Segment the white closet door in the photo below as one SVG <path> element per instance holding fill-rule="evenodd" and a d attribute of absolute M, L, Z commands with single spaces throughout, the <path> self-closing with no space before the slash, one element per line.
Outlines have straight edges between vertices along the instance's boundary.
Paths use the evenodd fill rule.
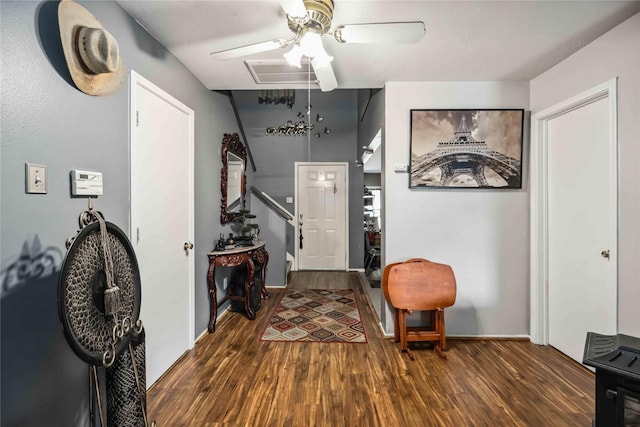
<path fill-rule="evenodd" d="M 615 151 L 610 148 L 608 98 L 603 98 L 560 115 L 548 121 L 548 255 L 549 343 L 577 361 L 582 362 L 586 333 L 590 331 L 605 334 L 615 334 L 617 330 L 617 307 L 616 236 L 610 231 L 615 230 L 616 195 L 612 183 L 615 178 L 614 162 L 611 157 Z"/>

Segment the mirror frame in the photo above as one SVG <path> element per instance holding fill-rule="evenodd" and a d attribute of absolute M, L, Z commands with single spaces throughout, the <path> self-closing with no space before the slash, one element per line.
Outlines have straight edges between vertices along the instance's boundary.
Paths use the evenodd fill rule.
<path fill-rule="evenodd" d="M 241 142 L 237 133 L 232 134 L 225 134 L 222 142 L 221 153 L 222 161 L 223 165 L 221 171 L 221 209 L 220 220 L 222 225 L 232 222 L 235 217 L 240 214 L 237 212 L 227 212 L 227 201 L 228 171 L 228 166 L 227 153 L 231 153 L 242 159 L 243 163 L 243 170 L 241 182 L 241 208 L 245 210 L 246 204 L 246 173 L 247 155 L 245 146 Z"/>

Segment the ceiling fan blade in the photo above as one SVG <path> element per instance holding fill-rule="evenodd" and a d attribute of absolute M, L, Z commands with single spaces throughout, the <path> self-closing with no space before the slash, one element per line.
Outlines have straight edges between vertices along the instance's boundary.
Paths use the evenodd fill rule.
<path fill-rule="evenodd" d="M 230 49 L 210 53 L 212 58 L 223 60 L 245 56 L 278 49 L 286 47 L 290 42 L 282 39 L 273 40 L 247 45 Z"/>
<path fill-rule="evenodd" d="M 426 31 L 424 22 L 420 21 L 412 22 L 399 22 L 381 23 L 359 24 L 342 25 L 337 27 L 333 33 L 334 37 L 341 43 L 416 43 L 422 39 Z"/>
<path fill-rule="evenodd" d="M 298 18 L 305 18 L 307 15 L 307 11 L 304 4 L 303 0 L 281 0 L 281 6 L 285 13 L 291 17 Z"/>
<path fill-rule="evenodd" d="M 326 92 L 336 89 L 338 85 L 333 69 L 330 62 L 321 64 L 314 57 L 311 62 L 320 87 L 321 91 Z"/>

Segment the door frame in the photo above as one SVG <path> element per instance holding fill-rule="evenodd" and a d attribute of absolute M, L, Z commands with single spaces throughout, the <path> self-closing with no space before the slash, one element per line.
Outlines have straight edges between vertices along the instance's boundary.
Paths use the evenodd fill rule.
<path fill-rule="evenodd" d="M 189 221 L 188 242 L 194 242 L 195 231 L 194 220 L 194 199 L 194 111 L 160 88 L 133 70 L 130 70 L 129 103 L 130 124 L 129 141 L 130 163 L 129 167 L 130 179 L 130 214 L 129 219 L 130 239 L 134 244 L 134 249 L 137 245 L 134 234 L 137 226 L 136 219 L 136 212 L 137 202 L 135 171 L 136 159 L 136 112 L 134 107 L 137 102 L 137 96 L 136 87 L 143 87 L 184 113 L 189 117 L 189 135 L 187 144 L 188 156 L 188 203 Z M 190 350 L 195 346 L 195 259 L 193 250 L 188 258 L 188 280 L 187 284 L 188 300 L 188 344 Z"/>
<path fill-rule="evenodd" d="M 294 235 L 294 247 L 295 251 L 294 258 L 295 256 L 293 270 L 295 271 L 299 271 L 299 244 L 298 240 L 299 234 L 299 199 L 298 195 L 299 189 L 299 185 L 298 166 L 344 166 L 345 170 L 345 225 L 344 229 L 345 249 L 345 271 L 349 270 L 349 162 L 294 162 L 294 182 L 295 186 L 294 191 L 295 196 L 294 217 L 295 228 Z"/>
<path fill-rule="evenodd" d="M 616 293 L 618 288 L 618 226 L 619 220 L 618 165 L 617 112 L 617 77 L 616 77 L 533 115 L 531 122 L 531 214 L 530 234 L 531 238 L 530 249 L 530 339 L 534 344 L 549 345 L 548 246 L 548 144 L 548 122 L 557 117 L 588 104 L 608 97 L 609 125 L 609 134 L 608 143 L 611 162 L 610 167 L 609 187 L 614 199 L 610 213 L 614 219 L 609 231 L 613 245 L 610 257 L 614 264 L 610 278 L 615 285 Z M 618 321 L 617 317 L 618 309 L 616 306 L 616 326 Z"/>

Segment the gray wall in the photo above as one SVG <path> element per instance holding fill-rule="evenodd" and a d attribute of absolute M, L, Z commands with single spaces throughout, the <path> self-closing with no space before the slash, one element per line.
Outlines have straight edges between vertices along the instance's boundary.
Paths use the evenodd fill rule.
<path fill-rule="evenodd" d="M 2 83 L 1 90 L 1 237 L 2 284 L 0 299 L 2 337 L 1 356 L 1 425 L 6 426 L 88 426 L 87 366 L 72 352 L 63 336 L 57 309 L 57 287 L 65 240 L 76 233 L 78 214 L 88 206 L 85 200 L 70 198 L 68 172 L 73 169 L 87 169 L 104 172 L 105 194 L 94 203 L 108 219 L 128 233 L 129 211 L 128 79 L 118 92 L 104 97 L 91 97 L 73 87 L 62 53 L 57 22 L 57 2 L 9 1 L 0 2 Z M 220 183 L 220 144 L 224 133 L 237 132 L 236 120 L 227 97 L 209 91 L 174 57 L 143 30 L 114 2 L 82 2 L 118 40 L 127 69 L 133 69 L 195 110 L 195 178 L 196 336 L 205 330 L 208 319 L 208 300 L 206 284 L 207 252 L 213 248 L 213 237 L 229 230 L 219 223 Z M 24 191 L 24 162 L 48 165 L 48 195 L 27 195 Z"/>
<path fill-rule="evenodd" d="M 358 158 L 362 158 L 363 148 L 369 145 L 380 129 L 384 127 L 384 89 L 363 89 L 358 91 Z"/>
<path fill-rule="evenodd" d="M 359 113 L 358 132 L 358 145 L 360 159 L 362 155 L 362 147 L 368 146 L 380 129 L 383 129 L 382 136 L 382 143 L 380 149 L 384 154 L 385 144 L 384 119 L 385 103 L 385 89 L 380 90 L 359 90 L 358 95 L 358 109 Z M 389 310 L 389 306 L 381 292 L 370 292 L 369 295 L 378 314 L 381 325 L 385 330 L 385 334 L 393 334 L 393 313 Z M 381 194 L 381 215 L 384 219 L 384 210 L 385 190 L 383 179 L 383 174 L 377 174 L 377 185 L 381 185 L 382 189 Z M 384 228 L 384 223 L 379 223 L 382 228 L 381 241 L 381 266 L 385 265 L 384 260 L 386 231 Z M 367 181 L 367 177 L 374 174 L 364 174 L 363 186 Z M 385 166 L 383 162 L 381 166 L 383 173 Z"/>
<path fill-rule="evenodd" d="M 325 121 L 314 125 L 313 135 L 318 131 L 322 134 L 319 139 L 312 135 L 310 139 L 310 146 L 307 136 L 289 137 L 266 135 L 265 128 L 284 124 L 288 120 L 299 121 L 298 112 L 305 114 L 308 97 L 307 90 L 296 90 L 295 106 L 290 110 L 283 104 L 258 104 L 258 91 L 232 91 L 257 168 L 255 175 L 256 187 L 270 196 L 294 214 L 294 203 L 286 203 L 286 196 L 293 196 L 295 201 L 294 162 L 349 162 L 349 268 L 362 268 L 364 263 L 363 248 L 362 210 L 363 178 L 362 168 L 356 166 L 358 136 L 357 90 L 337 90 L 326 93 L 316 90 L 311 90 L 312 119 L 319 113 Z M 329 135 L 323 133 L 325 126 L 332 130 Z"/>
<path fill-rule="evenodd" d="M 529 211 L 528 172 L 528 116 L 525 115 L 523 172 L 523 189 L 409 189 L 409 173 L 394 172 L 394 164 L 408 164 L 410 157 L 410 110 L 414 108 L 430 109 L 519 108 L 527 109 L 529 105 L 529 83 L 524 82 L 388 82 L 385 86 L 385 119 L 383 159 L 383 260 L 385 264 L 417 257 L 452 265 L 457 281 L 457 297 L 455 305 L 445 311 L 447 334 L 462 336 L 518 336 L 525 337 L 529 335 Z M 391 331 L 389 322 L 384 325 L 386 331 Z"/>

